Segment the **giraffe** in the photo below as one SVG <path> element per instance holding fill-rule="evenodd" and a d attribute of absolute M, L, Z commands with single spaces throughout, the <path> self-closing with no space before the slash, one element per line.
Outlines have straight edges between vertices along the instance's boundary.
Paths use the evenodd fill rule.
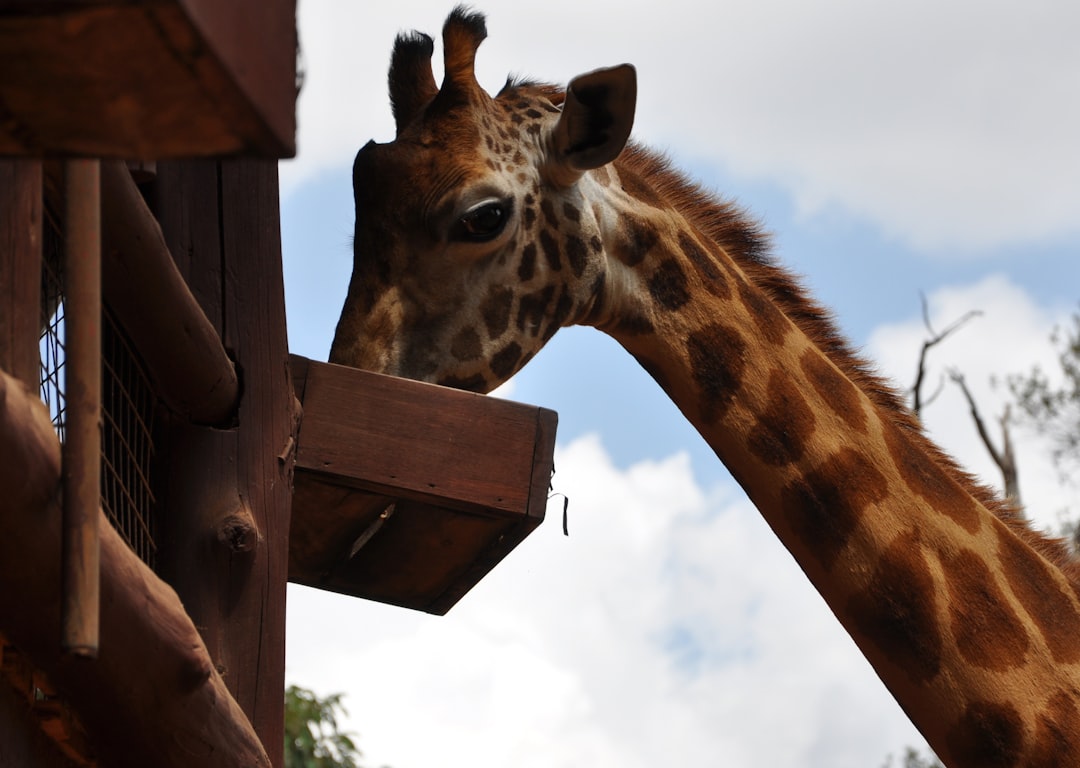
<path fill-rule="evenodd" d="M 636 70 L 627 64 L 580 75 L 564 88 L 511 79 L 494 98 L 475 81 L 475 52 L 487 34 L 484 16 L 458 7 L 443 27 L 444 77 L 437 86 L 430 66 L 435 41 L 419 32 L 398 36 L 388 78 L 397 137 L 387 144 L 368 143 L 356 155 L 353 172 L 356 213 L 353 274 L 331 349 L 331 362 L 487 393 L 522 368 L 562 325 L 588 324 L 612 336 L 653 376 L 728 468 L 940 758 L 949 766 L 1080 766 L 1080 575 L 1062 545 L 1028 529 L 1016 511 L 979 485 L 927 438 L 896 392 L 853 352 L 828 315 L 772 257 L 766 236 L 743 211 L 694 185 L 654 153 L 630 141 L 636 98 Z"/>

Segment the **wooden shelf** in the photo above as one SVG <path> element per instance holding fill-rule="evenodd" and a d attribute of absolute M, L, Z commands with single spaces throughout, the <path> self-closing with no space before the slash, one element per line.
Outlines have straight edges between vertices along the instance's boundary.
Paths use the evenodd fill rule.
<path fill-rule="evenodd" d="M 151 160 L 172 157 L 244 154 L 288 158 L 295 154 L 296 43 L 295 0 L 155 0 L 133 3 L 128 0 L 0 0 L 0 155 L 73 155 Z"/>
<path fill-rule="evenodd" d="M 557 414 L 549 410 L 291 356 L 293 383 L 304 408 L 298 443 L 290 541 L 289 581 L 443 615 L 543 520 L 552 469 Z"/>

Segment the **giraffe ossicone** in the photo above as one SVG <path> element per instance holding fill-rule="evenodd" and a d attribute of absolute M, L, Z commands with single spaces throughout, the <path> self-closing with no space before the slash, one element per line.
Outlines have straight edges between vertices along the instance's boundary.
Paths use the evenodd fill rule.
<path fill-rule="evenodd" d="M 950 766 L 1080 766 L 1080 590 L 1077 565 L 1061 545 L 1029 530 L 1019 514 L 975 482 L 926 438 L 898 395 L 852 352 L 825 312 L 771 256 L 757 223 L 674 172 L 662 158 L 629 141 L 637 89 L 633 67 L 625 65 L 581 75 L 565 88 L 512 80 L 493 98 L 475 82 L 474 57 L 487 32 L 483 16 L 458 8 L 443 26 L 445 76 L 437 86 L 430 67 L 435 42 L 425 34 L 402 35 L 395 44 L 388 81 L 397 137 L 387 144 L 369 143 L 357 153 L 353 174 L 356 214 L 354 271 L 329 358 L 334 362 L 486 393 L 511 377 L 565 324 L 590 324 L 615 338 L 651 373 L 731 471 L 935 751 Z"/>

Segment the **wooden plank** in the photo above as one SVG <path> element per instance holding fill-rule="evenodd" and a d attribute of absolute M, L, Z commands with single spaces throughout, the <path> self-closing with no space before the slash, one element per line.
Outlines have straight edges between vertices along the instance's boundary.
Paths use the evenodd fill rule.
<path fill-rule="evenodd" d="M 537 419 L 543 409 L 442 387 L 324 363 L 310 362 L 304 393 L 304 420 L 296 467 L 336 477 L 359 488 L 465 509 L 480 507 L 511 512 L 529 513 L 533 480 Z"/>
<path fill-rule="evenodd" d="M 295 155 L 295 2 L 291 0 L 230 0 L 228 13 L 207 13 L 203 3 L 186 0 L 158 0 L 152 3 L 108 2 L 74 3 L 63 0 L 0 0 L 0 105 L 0 154 L 34 155 L 55 154 L 147 159 L 244 153 L 286 158 Z"/>
<path fill-rule="evenodd" d="M 0 159 L 0 366 L 28 386 L 36 389 L 39 375 L 38 342 L 40 319 L 42 216 L 42 168 L 39 162 L 30 160 Z"/>
<path fill-rule="evenodd" d="M 549 410 L 292 356 L 294 388 L 303 401 L 304 413 L 298 446 L 290 546 L 290 581 L 437 614 L 445 613 L 543 520 L 551 471 L 557 415 Z"/>

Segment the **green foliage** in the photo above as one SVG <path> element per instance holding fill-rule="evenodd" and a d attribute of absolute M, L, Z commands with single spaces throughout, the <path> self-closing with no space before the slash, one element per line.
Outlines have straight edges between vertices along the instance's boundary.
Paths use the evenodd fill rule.
<path fill-rule="evenodd" d="M 333 694 L 321 699 L 314 692 L 291 684 L 285 691 L 285 768 L 361 768 L 359 761 L 361 754 L 349 734 L 339 730 L 338 717 L 347 713 L 341 703 L 342 693 Z"/>
<path fill-rule="evenodd" d="M 1058 354 L 1061 378 L 1047 376 L 1046 372 L 1036 366 L 1027 374 L 1008 376 L 1007 384 L 1028 423 L 1051 440 L 1053 460 L 1064 481 L 1071 474 L 1069 470 L 1080 467 L 1080 312 L 1073 313 L 1071 328 L 1055 328 L 1051 338 Z"/>

